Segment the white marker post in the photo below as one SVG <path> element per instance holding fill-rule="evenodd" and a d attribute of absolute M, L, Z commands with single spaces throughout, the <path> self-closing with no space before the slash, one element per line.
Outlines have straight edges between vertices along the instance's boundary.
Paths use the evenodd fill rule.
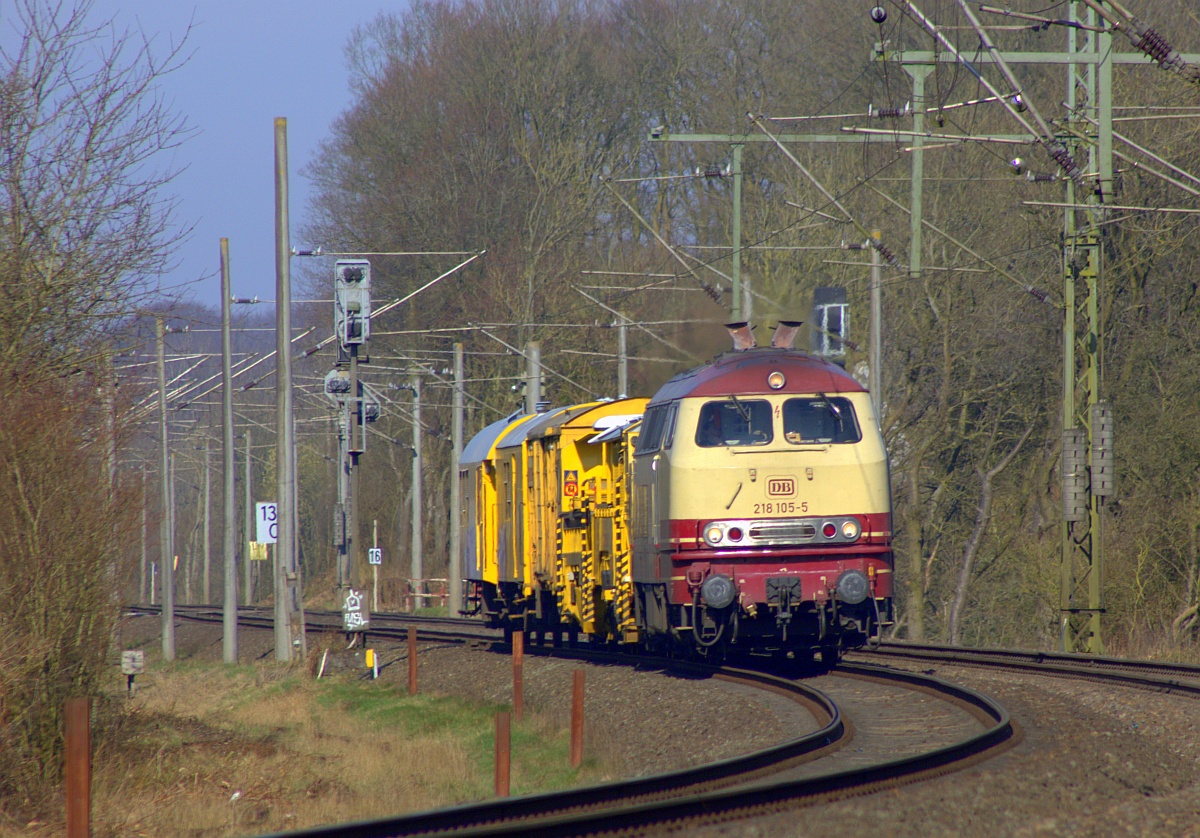
<path fill-rule="evenodd" d="M 378 575 L 379 567 L 382 562 L 382 552 L 378 545 L 378 537 L 377 520 L 373 520 L 373 545 L 368 552 L 368 561 L 372 568 L 373 577 L 372 602 L 372 611 L 377 613 L 379 609 L 378 586 Z"/>

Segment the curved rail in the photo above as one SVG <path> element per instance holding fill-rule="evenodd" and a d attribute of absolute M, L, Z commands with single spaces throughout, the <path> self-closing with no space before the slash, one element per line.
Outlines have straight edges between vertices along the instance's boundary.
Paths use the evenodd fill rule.
<path fill-rule="evenodd" d="M 851 663 L 841 670 L 857 677 L 908 684 L 969 706 L 977 717 L 989 720 L 987 728 L 970 739 L 920 755 L 807 779 L 763 780 L 765 772 L 776 773 L 795 764 L 797 756 L 827 747 L 819 743 L 833 733 L 829 725 L 812 735 L 758 753 L 682 771 L 572 790 L 485 802 L 397 817 L 304 830 L 287 834 L 294 836 L 348 836 L 366 838 L 400 835 L 543 836 L 589 835 L 652 828 L 694 820 L 764 813 L 842 795 L 859 793 L 954 770 L 1013 740 L 1015 732 L 1005 710 L 979 693 L 928 676 Z M 760 673 L 723 669 L 720 674 L 788 690 L 805 689 L 802 685 Z"/>
<path fill-rule="evenodd" d="M 983 723 L 985 729 L 963 741 L 919 755 L 805 779 L 772 779 L 773 775 L 837 748 L 847 732 L 836 705 L 820 691 L 798 682 L 760 672 L 676 662 L 652 661 L 621 654 L 533 647 L 528 654 L 552 654 L 640 665 L 651 664 L 694 673 L 702 670 L 720 678 L 778 692 L 806 705 L 823 725 L 818 731 L 758 752 L 679 771 L 563 791 L 494 800 L 390 818 L 339 824 L 287 833 L 292 836 L 349 836 L 353 838 L 379 838 L 398 835 L 559 836 L 640 830 L 733 816 L 753 816 L 919 780 L 960 769 L 1014 742 L 1017 735 L 1005 710 L 978 692 L 923 674 L 849 662 L 839 665 L 838 675 L 900 684 L 935 695 L 963 707 Z M 220 611 L 191 609 L 180 613 L 182 619 L 216 619 Z M 374 628 L 372 634 L 400 637 L 405 628 Z M 419 636 L 443 638 L 452 633 L 422 629 Z M 246 614 L 249 622 L 269 624 L 271 617 Z"/>
<path fill-rule="evenodd" d="M 1005 669 L 1110 683 L 1200 698 L 1200 666 L 1051 652 L 1034 652 L 1000 649 L 955 647 L 932 644 L 888 642 L 873 650 L 857 650 L 852 655 L 880 660 L 900 658 L 925 662 Z"/>

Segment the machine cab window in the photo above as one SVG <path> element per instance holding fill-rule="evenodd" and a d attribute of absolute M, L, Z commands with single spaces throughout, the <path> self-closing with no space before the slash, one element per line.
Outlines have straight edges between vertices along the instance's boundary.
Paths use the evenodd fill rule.
<path fill-rule="evenodd" d="M 637 439 L 635 451 L 637 455 L 657 451 L 664 447 L 670 448 L 673 433 L 674 421 L 677 405 L 672 403 L 650 407 L 645 412 L 640 427 L 640 433 Z"/>
<path fill-rule="evenodd" d="M 851 402 L 845 397 L 813 397 L 788 399 L 783 406 L 784 437 L 787 441 L 794 444 L 809 443 L 855 443 L 861 441 L 861 434 Z"/>
<path fill-rule="evenodd" d="M 773 439 L 772 412 L 770 403 L 764 400 L 748 400 L 731 397 L 725 400 L 708 402 L 701 408 L 696 436 L 696 444 L 701 447 L 716 447 L 762 445 L 770 443 Z"/>

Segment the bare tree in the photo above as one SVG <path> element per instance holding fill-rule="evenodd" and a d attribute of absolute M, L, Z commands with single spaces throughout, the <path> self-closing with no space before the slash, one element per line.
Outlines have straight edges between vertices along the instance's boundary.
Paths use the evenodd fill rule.
<path fill-rule="evenodd" d="M 162 192 L 174 173 L 163 156 L 186 136 L 185 122 L 166 107 L 157 88 L 158 80 L 184 60 L 177 45 L 160 58 L 147 40 L 90 20 L 90 1 L 19 0 L 5 6 L 0 39 L 0 749 L 6 754 L 0 772 L 0 797 L 6 810 L 37 813 L 57 787 L 63 752 L 61 710 L 68 697 L 98 695 L 110 668 L 105 665 L 119 611 L 122 562 L 140 504 L 125 492 L 110 455 L 128 425 L 108 421 L 118 408 L 107 395 L 112 373 L 106 360 L 118 332 L 154 290 L 153 277 L 165 270 L 181 232 L 171 227 L 173 201 Z"/>
<path fill-rule="evenodd" d="M 160 78 L 183 63 L 182 42 L 159 56 L 145 38 L 90 20 L 91 0 L 63 4 L 37 0 L 17 0 L 4 23 L 18 31 L 0 40 L 0 258 L 0 369 L 25 376 L 74 370 L 92 354 L 98 337 L 137 308 L 153 289 L 151 279 L 168 268 L 173 247 L 184 233 L 171 225 L 174 202 L 162 189 L 176 173 L 164 156 L 188 135 L 184 120 L 168 108 L 156 86 Z"/>

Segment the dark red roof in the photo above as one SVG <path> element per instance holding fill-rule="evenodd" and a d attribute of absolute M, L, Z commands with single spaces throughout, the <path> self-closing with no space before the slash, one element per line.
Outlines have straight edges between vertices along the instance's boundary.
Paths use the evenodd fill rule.
<path fill-rule="evenodd" d="M 651 400 L 650 406 L 687 397 L 722 396 L 730 393 L 756 395 L 775 393 L 800 394 L 846 392 L 865 392 L 865 388 L 842 368 L 830 362 L 802 351 L 764 347 L 724 353 L 708 364 L 679 374 L 663 385 Z M 772 390 L 767 383 L 768 374 L 777 370 L 785 375 L 786 385 L 778 390 Z"/>

